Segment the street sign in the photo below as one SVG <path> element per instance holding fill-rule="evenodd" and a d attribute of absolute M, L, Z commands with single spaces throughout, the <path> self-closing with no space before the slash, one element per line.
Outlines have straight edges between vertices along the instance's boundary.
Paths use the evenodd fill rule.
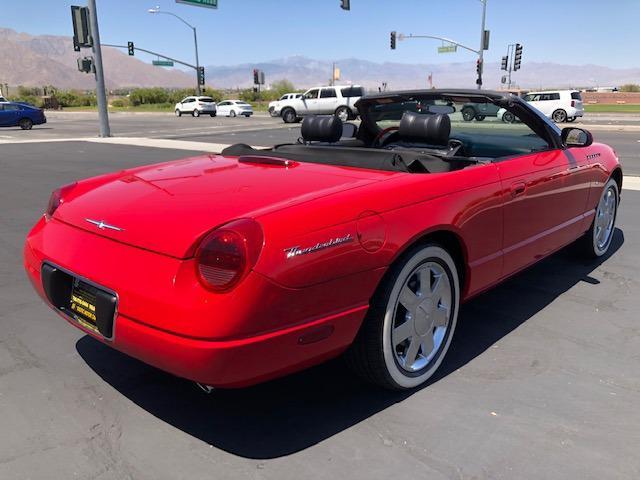
<path fill-rule="evenodd" d="M 457 52 L 457 45 L 446 45 L 438 47 L 438 53 L 452 53 Z"/>
<path fill-rule="evenodd" d="M 169 60 L 153 60 L 152 63 L 155 66 L 169 67 L 173 67 L 174 66 L 174 62 Z"/>
<path fill-rule="evenodd" d="M 73 42 L 75 51 L 80 51 L 80 47 L 92 47 L 91 39 L 91 35 L 89 21 L 89 10 L 87 7 L 71 6 L 72 21 L 74 33 Z"/>
<path fill-rule="evenodd" d="M 180 3 L 195 6 L 205 7 L 208 8 L 217 9 L 218 5 L 218 0 L 176 0 L 176 3 Z"/>

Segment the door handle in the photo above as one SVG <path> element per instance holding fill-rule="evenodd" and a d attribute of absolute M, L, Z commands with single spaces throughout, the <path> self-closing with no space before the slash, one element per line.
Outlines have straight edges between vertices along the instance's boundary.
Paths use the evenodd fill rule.
<path fill-rule="evenodd" d="M 519 182 L 512 184 L 510 189 L 511 193 L 511 196 L 514 197 L 524 194 L 526 190 L 526 186 L 525 182 Z"/>

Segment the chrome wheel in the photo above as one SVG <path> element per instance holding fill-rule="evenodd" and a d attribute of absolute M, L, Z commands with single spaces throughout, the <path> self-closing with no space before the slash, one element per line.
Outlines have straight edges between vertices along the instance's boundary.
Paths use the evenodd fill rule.
<path fill-rule="evenodd" d="M 344 122 L 348 121 L 350 116 L 350 112 L 348 108 L 346 107 L 340 107 L 336 110 L 335 115 L 343 122 Z"/>
<path fill-rule="evenodd" d="M 553 121 L 557 123 L 564 123 L 567 119 L 567 115 L 565 111 L 560 109 L 553 112 L 552 117 Z"/>
<path fill-rule="evenodd" d="M 396 302 L 392 335 L 392 342 L 395 358 L 401 368 L 412 373 L 425 368 L 438 352 L 444 340 L 450 321 L 453 292 L 448 276 L 443 267 L 438 263 L 430 261 L 421 265 L 412 271 L 405 281 Z"/>
<path fill-rule="evenodd" d="M 603 253 L 607 250 L 612 238 L 613 233 L 618 202 L 618 197 L 617 186 L 610 182 L 605 189 L 596 210 L 596 215 L 594 221 L 593 238 L 595 250 Z"/>

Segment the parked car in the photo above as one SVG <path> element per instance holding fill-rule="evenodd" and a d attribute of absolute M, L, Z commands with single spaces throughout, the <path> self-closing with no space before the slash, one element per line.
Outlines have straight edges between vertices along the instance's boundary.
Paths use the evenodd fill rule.
<path fill-rule="evenodd" d="M 226 100 L 218 103 L 218 111 L 221 115 L 225 116 L 234 117 L 242 115 L 248 118 L 254 113 L 252 107 L 249 103 L 239 100 Z"/>
<path fill-rule="evenodd" d="M 0 127 L 20 126 L 21 129 L 26 130 L 30 130 L 35 125 L 45 124 L 47 120 L 43 110 L 39 108 L 22 103 L 12 102 L 2 102 L 0 105 Z"/>
<path fill-rule="evenodd" d="M 332 86 L 318 87 L 310 89 L 300 97 L 287 100 L 280 102 L 281 116 L 285 123 L 290 123 L 299 122 L 305 115 L 337 115 L 343 122 L 357 117 L 358 111 L 356 104 L 359 99 L 364 95 L 364 89 L 360 86 L 354 86 L 347 85 L 343 86 Z"/>
<path fill-rule="evenodd" d="M 280 116 L 281 106 L 284 101 L 291 100 L 302 97 L 302 93 L 288 93 L 281 96 L 278 100 L 270 102 L 268 105 L 268 111 L 272 117 L 276 117 Z"/>
<path fill-rule="evenodd" d="M 211 117 L 215 117 L 217 113 L 217 109 L 216 104 L 212 98 L 207 96 L 190 96 L 186 97 L 175 105 L 175 114 L 179 117 L 185 113 L 190 114 L 195 117 L 202 115 L 210 115 Z"/>
<path fill-rule="evenodd" d="M 242 387 L 294 372 L 346 353 L 347 363 L 364 378 L 389 389 L 409 389 L 424 384 L 439 368 L 454 336 L 460 304 L 572 243 L 591 257 L 601 257 L 609 251 L 613 237 L 623 175 L 617 156 L 609 146 L 595 143 L 587 130 L 569 127 L 562 130 L 520 98 L 499 92 L 455 89 L 383 93 L 363 98 L 357 104 L 362 124 L 344 124 L 337 116 L 307 116 L 300 127 L 303 141 L 261 150 L 240 143 L 220 153 L 125 170 L 73 183 L 54 190 L 43 215 L 26 237 L 24 265 L 35 291 L 66 321 L 107 345 L 164 370 L 207 386 Z M 464 104 L 489 102 L 503 106 L 520 120 L 518 124 L 452 122 L 450 116 Z"/>
<path fill-rule="evenodd" d="M 500 108 L 497 113 L 496 115 L 497 119 L 502 121 L 505 123 L 517 123 L 520 121 L 519 120 L 512 112 L 508 111 L 504 108 Z"/>
<path fill-rule="evenodd" d="M 570 90 L 560 90 L 558 91 L 530 92 L 524 96 L 524 100 L 543 113 L 543 114 L 557 123 L 572 122 L 578 117 L 584 116 L 584 108 L 580 91 Z"/>
<path fill-rule="evenodd" d="M 471 121 L 475 119 L 477 121 L 483 121 L 487 117 L 495 117 L 499 109 L 497 105 L 489 102 L 483 103 L 475 103 L 471 102 L 466 104 L 462 106 L 461 111 L 462 116 L 465 121 Z"/>

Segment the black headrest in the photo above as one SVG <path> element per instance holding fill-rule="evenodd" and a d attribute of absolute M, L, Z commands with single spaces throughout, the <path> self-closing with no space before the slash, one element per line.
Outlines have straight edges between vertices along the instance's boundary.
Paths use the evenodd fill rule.
<path fill-rule="evenodd" d="M 304 117 L 301 127 L 301 135 L 305 141 L 317 141 L 331 143 L 339 141 L 342 136 L 343 128 L 343 123 L 339 118 L 333 115 L 327 115 L 323 116 L 310 116 Z"/>
<path fill-rule="evenodd" d="M 446 114 L 421 114 L 407 111 L 404 112 L 399 125 L 398 135 L 405 140 L 412 140 L 422 142 L 431 145 L 448 145 L 451 128 L 450 117 Z"/>

